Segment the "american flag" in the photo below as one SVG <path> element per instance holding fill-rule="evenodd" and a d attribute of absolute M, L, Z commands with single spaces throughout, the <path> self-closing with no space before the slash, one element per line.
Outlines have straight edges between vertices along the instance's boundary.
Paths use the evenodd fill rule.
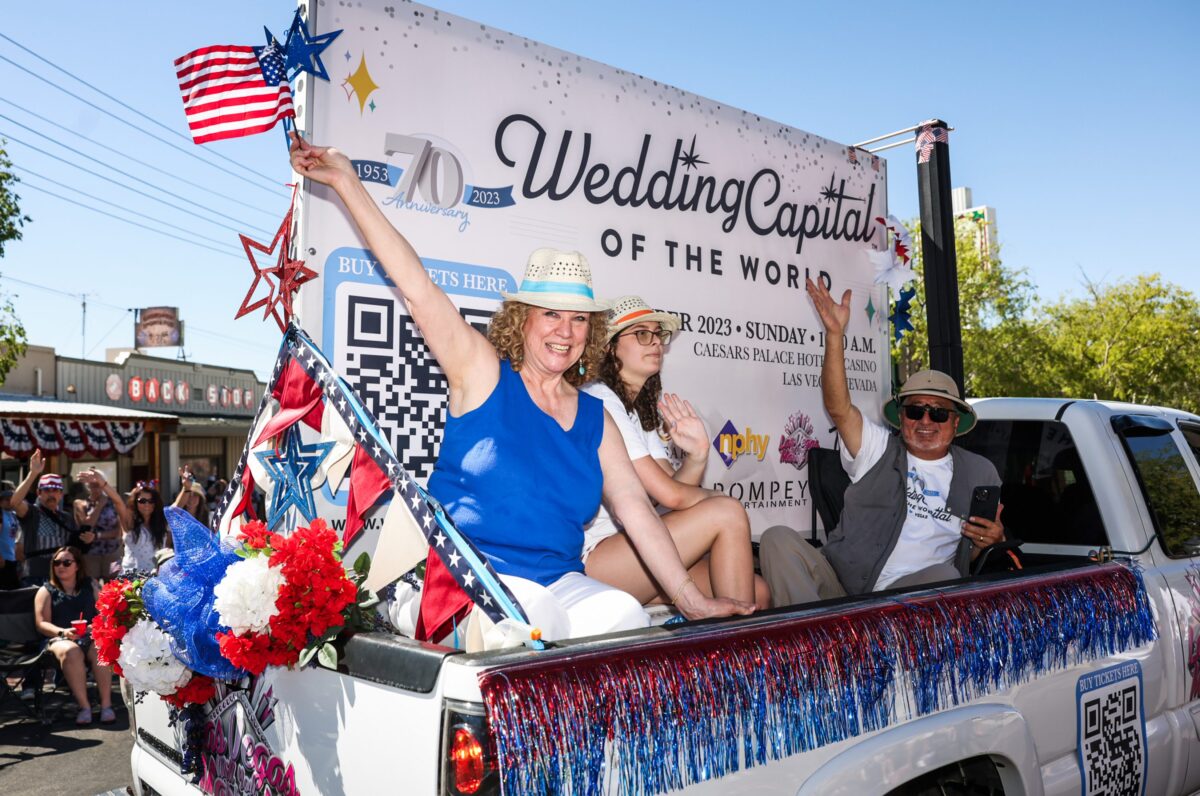
<path fill-rule="evenodd" d="M 195 144 L 259 133 L 271 129 L 280 119 L 295 118 L 290 87 L 286 79 L 283 56 L 276 41 L 264 47 L 220 45 L 198 49 L 176 60 L 175 64 L 186 115 Z"/>

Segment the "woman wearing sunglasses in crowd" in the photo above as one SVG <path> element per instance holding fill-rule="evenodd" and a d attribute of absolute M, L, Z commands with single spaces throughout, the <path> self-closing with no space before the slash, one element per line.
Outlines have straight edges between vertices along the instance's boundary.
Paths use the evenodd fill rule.
<path fill-rule="evenodd" d="M 677 315 L 655 311 L 638 295 L 617 298 L 608 315 L 607 343 L 599 371 L 600 380 L 584 386 L 583 390 L 602 400 L 617 425 L 643 487 L 656 503 L 691 579 L 705 595 L 753 602 L 759 608 L 769 607 L 770 596 L 765 582 L 754 574 L 749 524 L 745 510 L 738 501 L 699 487 L 707 462 L 710 440 L 703 423 L 688 402 L 670 394 L 663 394 L 660 374 L 666 345 L 681 325 Z M 632 594 L 643 603 L 670 603 L 673 597 L 656 582 L 623 531 L 603 506 L 594 521 L 585 529 L 584 558 L 586 575 Z M 681 466 L 674 468 L 666 444 L 672 441 L 684 454 Z"/>
<path fill-rule="evenodd" d="M 95 604 L 99 593 L 98 584 L 81 572 L 82 554 L 78 548 L 71 546 L 58 547 L 52 557 L 49 581 L 37 591 L 35 598 L 35 618 L 39 632 L 50 639 L 47 647 L 56 657 L 79 708 L 75 724 L 86 725 L 92 722 L 92 713 L 87 691 L 86 665 L 91 664 L 100 699 L 100 722 L 106 724 L 114 723 L 115 717 L 111 703 L 112 669 L 98 663 L 95 649 L 87 629 L 80 635 L 72 624 L 81 618 L 90 625 L 97 613 Z"/>
<path fill-rule="evenodd" d="M 154 487 L 139 483 L 131 493 L 129 507 L 132 520 L 124 534 L 125 548 L 121 563 L 122 572 L 152 572 L 156 566 L 155 555 L 159 550 L 172 545 L 160 493 Z"/>

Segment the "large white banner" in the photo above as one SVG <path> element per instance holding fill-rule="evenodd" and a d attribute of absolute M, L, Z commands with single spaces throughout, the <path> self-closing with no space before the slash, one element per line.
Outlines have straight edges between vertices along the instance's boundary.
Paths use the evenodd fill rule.
<path fill-rule="evenodd" d="M 355 4 L 309 4 L 313 33 L 344 31 L 325 55 L 331 81 L 306 79 L 299 91 L 299 125 L 315 143 L 336 145 L 353 159 L 371 195 L 420 253 L 432 278 L 450 294 L 468 320 L 483 329 L 505 290 L 514 290 L 529 252 L 541 246 L 580 250 L 591 261 L 598 296 L 640 294 L 653 306 L 681 314 L 684 326 L 665 356 L 664 387 L 693 401 L 714 441 L 704 484 L 740 499 L 749 510 L 755 537 L 772 524 L 809 529 L 811 508 L 806 461 L 811 445 L 831 446 L 830 424 L 820 404 L 823 330 L 804 291 L 805 276 L 825 279 L 835 294 L 854 290 L 846 357 L 853 400 L 874 417 L 890 384 L 885 297 L 867 253 L 886 244 L 878 217 L 887 215 L 885 163 L 877 157 L 630 73 L 426 7 L 366 0 Z M 300 246 L 321 277 L 301 290 L 301 321 L 380 420 L 409 471 L 424 480 L 436 458 L 445 409 L 444 381 L 397 295 L 329 192 L 317 185 L 302 198 Z"/>

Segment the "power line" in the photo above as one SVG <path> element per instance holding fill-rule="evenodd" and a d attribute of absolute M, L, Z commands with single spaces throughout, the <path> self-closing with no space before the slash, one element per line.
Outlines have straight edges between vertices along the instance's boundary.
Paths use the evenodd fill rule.
<path fill-rule="evenodd" d="M 167 201 L 130 186 L 111 180 L 106 176 L 84 166 L 79 165 L 0 130 L 0 135 L 42 154 L 64 163 L 86 173 L 91 174 L 124 189 L 140 195 L 151 200 L 188 214 L 193 213 L 190 209 Z M 110 170 L 163 192 L 168 192 L 135 176 L 107 164 L 101 164 Z M 192 216 L 197 220 L 227 229 L 237 234 L 241 234 L 241 230 L 226 224 L 210 219 Z M 85 158 L 85 154 L 46 136 L 42 136 Z M 238 220 L 224 214 L 209 210 L 207 211 L 236 221 Z M 265 235 L 272 235 L 261 228 L 252 228 Z M 1 113 L 0 118 L 8 119 Z"/>
<path fill-rule="evenodd" d="M 217 169 L 261 189 L 274 193 L 272 189 L 199 156 L 196 152 L 190 151 L 127 120 L 120 117 L 96 104 L 19 64 L 0 54 L 0 60 L 8 63 L 18 69 L 56 88 L 74 98 L 132 128 L 203 163 L 208 167 Z M 267 179 L 271 179 L 256 172 L 251 172 Z"/>
<path fill-rule="evenodd" d="M 190 143 L 191 139 L 175 129 L 168 126 L 83 79 L 14 40 L 0 31 L 0 37 L 32 56 L 90 88 L 101 95 L 116 103 L 122 107 Z M 221 153 L 209 150 L 211 154 L 249 172 L 274 183 L 274 179 L 251 168 Z"/>
<path fill-rule="evenodd" d="M 251 346 L 267 350 L 276 350 L 277 346 L 268 346 L 258 342 L 236 337 L 200 327 L 188 322 L 186 327 L 188 334 L 198 332 L 203 335 Z M 3 274 L 0 279 L 12 282 L 78 300 L 93 294 L 72 293 Z M 88 303 L 120 311 L 124 313 L 133 311 L 133 308 L 123 307 L 106 302 L 94 298 Z"/>
<path fill-rule="evenodd" d="M 113 147 L 107 145 L 68 127 L 39 114 L 4 97 L 0 97 L 0 102 L 5 102 L 21 111 L 54 127 L 72 134 L 116 155 L 190 186 L 212 194 L 227 201 L 235 203 L 269 216 L 274 216 L 271 212 L 181 177 L 169 170 L 158 167 L 133 157 Z"/>
<path fill-rule="evenodd" d="M 112 203 L 104 199 L 38 173 L 22 165 L 19 170 L 24 173 L 35 177 L 88 198 L 95 200 L 111 207 Z M 125 207 L 119 208 L 125 212 L 171 228 L 172 226 L 169 222 Z M 199 235 L 183 229 L 177 229 L 179 233 L 205 239 Z M 229 253 L 236 255 L 238 251 L 235 247 L 229 246 Z"/>
<path fill-rule="evenodd" d="M 126 317 L 121 317 L 110 328 L 82 357 L 86 359 L 98 347 L 123 323 L 127 322 Z M 133 310 L 128 310 L 128 312 L 133 312 Z"/>
<path fill-rule="evenodd" d="M 220 249 L 187 239 L 171 233 L 165 232 L 129 219 L 124 218 L 97 208 L 82 204 L 83 208 L 128 224 L 195 246 L 205 248 L 222 255 L 239 259 L 236 255 Z M 79 206 L 76 200 L 61 195 L 32 183 L 22 181 L 23 186 L 31 188 Z"/>

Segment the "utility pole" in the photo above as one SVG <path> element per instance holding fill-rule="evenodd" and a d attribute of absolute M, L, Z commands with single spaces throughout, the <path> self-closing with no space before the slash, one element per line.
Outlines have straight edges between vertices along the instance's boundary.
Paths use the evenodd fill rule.
<path fill-rule="evenodd" d="M 87 293 L 80 293 L 81 305 L 81 312 L 82 316 L 81 327 L 81 358 L 86 358 L 86 335 Z"/>

